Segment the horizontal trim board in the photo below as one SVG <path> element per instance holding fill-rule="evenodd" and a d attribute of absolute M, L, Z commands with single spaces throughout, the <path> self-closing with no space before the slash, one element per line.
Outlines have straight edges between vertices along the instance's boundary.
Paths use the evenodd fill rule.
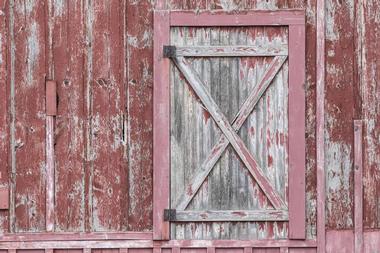
<path fill-rule="evenodd" d="M 234 12 L 229 13 L 224 11 L 207 11 L 196 13 L 193 11 L 170 11 L 170 26 L 219 26 L 217 27 L 224 26 L 285 26 L 290 25 L 305 24 L 305 10 L 293 9 L 291 10 L 258 11 L 244 11 L 236 13 Z"/>
<path fill-rule="evenodd" d="M 216 248 L 242 248 L 246 247 L 257 248 L 274 248 L 278 247 L 305 248 L 316 248 L 316 240 L 238 240 L 179 240 L 163 241 L 141 240 L 113 240 L 101 241 L 91 240 L 87 241 L 83 240 L 84 241 L 48 241 L 40 242 L 42 241 L 26 242 L 0 242 L 0 249 L 105 249 L 132 248 L 136 249 L 147 248 L 205 248 L 211 247 Z"/>
<path fill-rule="evenodd" d="M 176 210 L 176 221 L 182 222 L 187 222 L 191 221 L 195 222 L 216 221 L 288 221 L 288 210 L 257 210 L 253 211 L 239 210 L 230 210 L 222 211 L 218 210 L 214 211 L 180 211 Z"/>
<path fill-rule="evenodd" d="M 264 46 L 266 45 L 258 46 L 201 46 L 183 47 L 179 47 L 175 46 L 175 56 L 196 57 L 232 57 L 267 56 L 287 56 L 288 54 L 287 44 L 281 44 L 276 47 Z"/>
<path fill-rule="evenodd" d="M 63 232 L 61 233 L 24 233 L 8 234 L 4 234 L 0 236 L 0 242 L 17 242 L 40 241 L 72 241 L 95 240 L 152 240 L 152 232 L 124 232 L 90 233 L 77 233 Z"/>

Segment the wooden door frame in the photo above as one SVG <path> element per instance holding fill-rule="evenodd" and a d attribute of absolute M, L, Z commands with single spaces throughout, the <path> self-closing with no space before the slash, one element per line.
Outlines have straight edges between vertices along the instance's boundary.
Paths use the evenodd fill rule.
<path fill-rule="evenodd" d="M 289 53 L 289 92 L 288 107 L 289 119 L 288 124 L 289 130 L 288 134 L 289 138 L 288 146 L 289 154 L 289 188 L 289 239 L 305 239 L 305 233 L 306 218 L 305 211 L 306 207 L 305 184 L 305 133 L 305 112 L 305 10 L 293 9 L 291 10 L 259 11 L 247 11 L 240 13 L 230 13 L 223 11 L 205 11 L 197 14 L 192 11 L 180 11 L 158 10 L 154 11 L 154 76 L 153 99 L 153 240 L 170 240 L 170 222 L 163 220 L 164 210 L 170 207 L 170 95 L 170 82 L 169 78 L 170 60 L 163 55 L 163 46 L 170 44 L 170 27 L 189 26 L 193 27 L 210 26 L 218 27 L 227 26 L 287 26 L 289 35 L 288 49 Z"/>

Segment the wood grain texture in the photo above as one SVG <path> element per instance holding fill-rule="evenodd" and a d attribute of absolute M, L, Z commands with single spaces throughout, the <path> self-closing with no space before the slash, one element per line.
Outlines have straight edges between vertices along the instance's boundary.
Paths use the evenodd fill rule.
<path fill-rule="evenodd" d="M 176 150 L 180 147 L 189 147 L 185 152 L 173 154 L 173 158 L 179 163 L 174 165 L 177 179 L 172 176 L 172 180 L 188 180 L 194 172 L 196 165 L 203 161 L 211 148 L 219 138 L 220 132 L 208 114 L 198 103 L 185 83 L 178 77 L 179 73 L 174 72 L 171 80 L 179 80 L 173 85 L 174 89 L 172 100 L 172 112 L 182 116 L 172 120 L 172 126 L 176 126 L 172 143 L 172 150 Z M 202 77 L 225 115 L 232 121 L 241 105 L 246 99 L 250 91 L 262 76 L 271 61 L 263 59 L 245 58 L 240 61 L 238 59 L 215 58 L 206 61 L 202 59 L 192 60 L 192 66 Z M 259 187 L 250 178 L 244 167 L 236 158 L 233 150 L 227 149 L 227 153 L 216 166 L 189 207 L 194 210 L 202 210 L 206 207 L 216 210 L 220 209 L 237 208 L 265 208 L 268 204 Z M 276 30 L 237 29 L 236 33 L 227 29 L 182 29 L 172 31 L 172 40 L 179 45 L 185 42 L 189 45 L 223 45 L 223 43 L 236 43 L 242 45 L 249 43 L 260 43 L 260 39 L 263 34 L 270 34 L 275 38 Z M 215 223 L 200 225 L 178 225 L 176 229 L 178 238 L 184 238 L 194 236 L 213 236 L 225 238 L 252 233 L 261 228 L 265 229 L 268 224 L 243 224 L 233 225 L 226 223 Z M 266 94 L 258 104 L 258 111 L 251 116 L 239 134 L 244 139 L 255 131 L 249 131 L 250 128 L 257 128 L 256 122 L 266 122 L 266 117 L 262 112 L 267 109 L 265 100 L 274 95 L 273 106 L 279 103 L 288 104 L 281 94 L 286 93 L 282 87 L 282 80 L 286 78 L 287 69 L 282 71 L 271 86 L 272 91 Z M 275 175 L 281 175 L 281 169 L 276 170 L 277 165 L 285 164 L 279 156 L 269 165 L 274 167 L 268 174 L 273 183 L 280 192 L 284 192 L 286 179 L 282 181 L 275 181 Z M 260 159 L 266 147 L 265 143 L 254 140 L 245 144 Z M 277 142 L 273 131 L 273 151 L 283 155 L 284 149 L 280 147 L 285 144 L 286 136 L 279 136 L 282 142 Z M 172 183 L 172 201 L 177 198 L 176 194 L 183 192 L 185 183 Z M 273 118 L 282 122 L 285 115 L 280 110 L 273 112 Z M 193 165 L 187 170 L 178 170 L 188 163 Z M 236 102 L 228 102 L 231 97 L 238 98 Z M 183 100 L 188 106 L 179 106 Z M 276 127 L 284 127 L 285 125 L 277 123 Z M 262 137 L 258 134 L 254 136 L 258 140 Z M 281 229 L 285 228 L 283 224 L 277 224 Z M 265 126 L 263 130 L 256 131 L 266 133 Z M 191 131 L 196 129 L 197 133 L 193 135 Z M 237 188 L 230 183 L 235 181 Z M 246 189 L 238 192 L 234 189 Z M 281 93 L 275 93 L 280 88 Z M 232 166 L 238 166 L 236 171 Z M 272 43 L 279 43 L 280 39 Z M 189 97 L 184 101 L 182 97 Z M 201 157 L 197 152 L 201 151 Z M 220 67 L 224 70 L 219 72 Z M 265 156 L 264 162 L 268 161 Z M 253 67 L 257 65 L 257 70 Z M 256 120 L 260 116 L 260 121 Z M 274 127 L 274 123 L 270 123 Z"/>
<path fill-rule="evenodd" d="M 252 46 L 225 46 L 221 47 L 215 46 L 203 46 L 181 47 L 175 47 L 175 56 L 196 57 L 229 57 L 233 56 L 237 57 L 240 56 L 244 57 L 253 56 L 271 56 L 288 55 L 287 45 L 286 43 L 282 45 L 268 45 L 264 44 Z"/>
<path fill-rule="evenodd" d="M 282 66 L 286 59 L 285 57 L 275 57 L 272 61 L 259 80 L 258 84 L 251 90 L 249 95 L 242 105 L 235 117 L 232 124 L 233 129 L 238 132 L 256 105 L 271 83 L 273 79 L 277 74 L 279 70 Z M 183 210 L 187 207 L 189 203 L 193 198 L 202 184 L 222 155 L 227 147 L 229 142 L 223 134 L 211 150 L 210 153 L 201 165 L 200 169 L 195 172 L 189 184 L 185 186 L 185 191 L 180 195 L 176 209 Z"/>
<path fill-rule="evenodd" d="M 87 74 L 85 64 L 85 52 L 87 48 L 85 38 L 85 25 L 83 20 L 86 15 L 82 1 L 77 1 L 74 3 L 63 2 L 57 5 L 55 1 L 48 1 L 51 8 L 49 19 L 51 23 L 51 39 L 54 45 L 52 48 L 52 66 L 55 79 L 57 83 L 58 104 L 56 121 L 55 140 L 55 215 L 55 231 L 84 231 L 85 210 L 84 190 L 85 152 L 86 148 L 85 137 L 85 130 L 87 119 L 85 111 L 87 100 L 85 94 L 85 78 Z"/>
<path fill-rule="evenodd" d="M 165 59 L 162 54 L 163 45 L 169 44 L 169 30 L 170 32 L 168 13 L 167 11 L 156 11 L 154 14 L 155 27 L 154 32 L 155 39 L 154 46 L 154 101 L 154 116 L 153 121 L 155 126 L 153 134 L 153 141 L 154 145 L 161 148 L 155 148 L 153 153 L 154 173 L 153 177 L 154 191 L 153 195 L 154 199 L 153 204 L 153 238 L 157 240 L 170 239 L 169 222 L 163 220 L 164 216 L 164 209 L 168 209 L 170 204 L 170 196 L 169 187 L 170 181 L 169 177 L 170 173 L 170 134 L 169 130 L 170 118 L 170 103 L 169 72 L 169 59 Z"/>
<path fill-rule="evenodd" d="M 8 16 L 6 14 L 9 6 L 8 1 L 2 0 L 0 3 L 0 12 L 4 14 L 0 16 L 0 94 L 3 94 L 3 98 L 0 102 L 0 159 L 1 163 L 0 168 L 0 187 L 9 187 L 9 142 L 10 138 L 9 123 L 9 75 L 10 74 L 8 64 L 9 66 L 9 56 L 8 52 L 9 48 L 9 35 L 7 27 Z M 6 232 L 8 229 L 8 224 L 9 210 L 0 210 L 0 232 Z M 9 196 L 7 196 L 8 200 L 9 203 Z"/>
<path fill-rule="evenodd" d="M 293 25 L 289 27 L 289 90 L 289 103 L 288 107 L 289 119 L 288 123 L 289 131 L 289 152 L 289 215 L 289 238 L 294 239 L 306 239 L 306 217 L 305 206 L 306 208 L 305 177 L 306 150 L 305 141 L 305 122 L 306 118 L 305 107 L 305 42 L 305 25 Z"/>
<path fill-rule="evenodd" d="M 25 249 L 23 250 L 38 249 L 64 249 L 68 250 L 77 249 L 83 249 L 83 251 L 89 252 L 93 249 L 113 249 L 128 250 L 128 252 L 150 251 L 159 252 L 168 253 L 172 251 L 177 252 L 183 251 L 188 252 L 192 250 L 206 252 L 206 248 L 210 252 L 214 252 L 217 250 L 227 251 L 232 249 L 243 250 L 247 249 L 262 251 L 268 250 L 268 252 L 277 251 L 281 248 L 304 249 L 315 249 L 316 245 L 316 240 L 304 240 L 306 241 L 296 240 L 177 240 L 163 241 L 141 240 L 129 240 L 109 239 L 107 240 L 61 240 L 41 241 L 35 240 L 22 242 L 22 240 L 5 242 L 0 244 L 0 249 Z"/>
<path fill-rule="evenodd" d="M 46 56 L 45 49 L 46 43 L 45 32 L 45 4 L 41 1 L 35 2 L 10 2 L 11 14 L 10 22 L 14 23 L 10 28 L 15 36 L 11 38 L 11 46 L 15 48 L 10 57 L 15 59 L 11 64 L 12 71 L 11 78 L 11 113 L 14 123 L 11 135 L 13 135 L 11 146 L 13 150 L 12 159 L 12 175 L 14 198 L 10 200 L 15 212 L 12 218 L 11 230 L 16 232 L 45 230 L 45 107 L 45 64 Z"/>
<path fill-rule="evenodd" d="M 378 46 L 379 26 L 378 18 L 375 14 L 380 10 L 380 5 L 377 1 L 369 0 L 364 1 L 358 1 L 356 8 L 358 11 L 356 24 L 359 43 L 357 52 L 359 72 L 358 80 L 360 85 L 357 90 L 360 95 L 357 103 L 361 106 L 358 118 L 364 119 L 363 142 L 363 185 L 365 186 L 363 190 L 364 197 L 363 202 L 364 227 L 374 229 L 380 228 L 380 199 L 377 197 L 380 193 L 380 142 L 379 144 L 380 132 L 379 128 L 380 120 L 380 105 L 379 100 L 380 86 L 377 80 L 380 73 L 379 65 L 377 60 L 379 56 Z"/>
<path fill-rule="evenodd" d="M 89 163 L 92 175 L 91 190 L 92 194 L 90 205 L 92 209 L 92 231 L 116 231 L 125 229 L 128 212 L 128 198 L 125 185 L 127 181 L 127 165 L 124 159 L 124 122 L 125 100 L 125 83 L 124 70 L 125 66 L 123 33 L 124 29 L 123 21 L 124 13 L 124 3 L 116 0 L 104 2 L 91 2 L 91 8 L 87 10 L 92 19 L 90 30 L 91 42 L 91 56 L 90 60 L 92 77 L 89 98 L 91 115 L 90 124 L 91 132 L 88 137 L 91 144 Z"/>
<path fill-rule="evenodd" d="M 280 210 L 256 210 L 252 211 L 242 210 L 233 210 L 213 211 L 176 211 L 176 221 L 181 222 L 187 222 L 197 221 L 195 222 L 210 221 L 214 222 L 217 221 L 221 222 L 252 221 L 288 221 L 289 219 L 288 211 Z"/>
<path fill-rule="evenodd" d="M 326 232 L 326 252 L 336 252 L 349 253 L 354 252 L 354 234 L 352 230 L 332 230 Z"/>
<path fill-rule="evenodd" d="M 327 227 L 337 229 L 343 229 L 352 228 L 353 223 L 353 128 L 347 126 L 352 126 L 352 120 L 355 114 L 355 109 L 353 105 L 355 101 L 354 87 L 353 83 L 355 83 L 354 76 L 354 11 L 351 5 L 347 2 L 341 3 L 331 0 L 325 0 L 325 20 L 326 24 L 325 29 L 326 34 L 325 47 L 325 68 L 326 72 L 325 101 L 325 162 L 324 164 L 326 172 L 326 223 Z"/>
<path fill-rule="evenodd" d="M 153 134 L 153 50 L 153 1 L 140 1 L 128 0 L 126 12 L 126 34 L 127 66 L 127 92 L 128 96 L 127 101 L 127 113 L 128 117 L 126 126 L 127 130 L 128 153 L 127 154 L 129 166 L 129 185 L 128 192 L 131 197 L 129 201 L 128 230 L 135 231 L 152 230 L 153 188 L 153 146 L 152 142 Z"/>
<path fill-rule="evenodd" d="M 354 241 L 355 248 L 355 252 L 363 252 L 363 191 L 363 158 L 362 160 L 363 154 L 363 134 L 362 136 L 363 128 L 363 122 L 360 120 L 355 120 L 353 125 L 354 129 L 354 181 L 355 206 L 354 214 L 355 214 L 354 223 L 354 227 L 355 227 L 354 231 L 355 243 Z"/>
<path fill-rule="evenodd" d="M 317 201 L 320 204 L 316 207 L 317 211 L 317 232 L 318 252 L 323 253 L 326 251 L 326 232 L 325 228 L 326 220 L 326 209 L 325 205 L 326 195 L 325 153 L 325 73 L 325 1 L 323 0 L 318 2 L 317 7 L 317 43 L 316 70 L 317 77 L 316 84 L 316 144 L 316 177 L 317 177 L 316 181 Z"/>
<path fill-rule="evenodd" d="M 51 25 L 53 45 L 41 45 L 39 54 L 43 59 L 32 67 L 45 69 L 32 77 L 41 80 L 37 83 L 43 85 L 44 73 L 52 72 L 58 82 L 59 103 L 56 136 L 56 164 L 57 168 L 56 183 L 56 231 L 125 230 L 151 230 L 152 226 L 152 111 L 152 28 L 152 1 L 119 1 L 127 6 L 125 15 L 117 14 L 126 10 L 122 6 L 116 13 L 118 24 L 112 27 L 125 26 L 124 44 L 128 51 L 127 68 L 120 67 L 119 71 L 129 72 L 127 81 L 123 81 L 129 92 L 119 100 L 120 106 L 127 106 L 127 119 L 124 125 L 125 139 L 129 148 L 123 151 L 123 159 L 128 165 L 130 179 L 124 184 L 123 193 L 131 192 L 134 199 L 126 200 L 123 207 L 129 207 L 127 221 L 121 221 L 121 216 L 111 217 L 101 216 L 101 225 L 93 225 L 92 191 L 94 176 L 91 172 L 91 163 L 99 163 L 99 168 L 105 164 L 98 160 L 91 161 L 93 152 L 97 153 L 91 142 L 91 133 L 95 132 L 93 126 L 91 103 L 93 86 L 96 82 L 94 70 L 107 60 L 94 56 L 93 44 L 106 39 L 110 34 L 108 28 L 101 28 L 97 32 L 98 20 L 94 32 L 92 22 L 95 18 L 95 11 L 107 12 L 107 8 L 93 9 L 98 4 L 91 1 L 62 2 L 53 0 L 40 3 L 33 3 L 18 1 L 5 1 L 5 5 L 14 4 L 13 14 L 5 7 L 4 15 L 0 15 L 0 19 L 11 20 L 14 22 L 5 23 L 8 34 L 14 33 L 1 46 L 7 45 L 7 66 L 12 65 L 10 44 L 18 45 L 13 52 L 14 69 L 7 68 L 8 102 L 12 99 L 14 108 L 24 104 L 23 108 L 17 108 L 18 117 L 29 119 L 35 117 L 39 120 L 37 125 L 45 125 L 44 118 L 39 119 L 42 109 L 36 113 L 32 101 L 29 115 L 21 115 L 29 110 L 29 101 L 25 105 L 23 98 L 29 96 L 28 101 L 35 99 L 42 103 L 43 90 L 37 93 L 35 88 L 26 90 L 16 79 L 20 79 L 19 75 L 27 71 L 25 60 L 24 44 L 20 43 L 33 25 L 32 15 L 38 16 L 44 15 L 44 21 L 37 21 L 42 31 Z M 314 40 L 315 2 L 291 1 L 176 1 L 159 1 L 170 8 L 195 10 L 204 9 L 221 9 L 231 11 L 239 9 L 270 9 L 307 7 L 308 38 L 307 59 L 307 79 L 308 149 L 307 158 L 308 236 L 313 237 L 315 233 L 315 192 L 313 129 L 314 105 L 313 101 L 314 83 L 313 70 Z M 224 238 L 247 234 L 250 230 L 255 238 L 273 237 L 277 234 L 285 235 L 287 227 L 283 224 L 268 225 L 263 223 L 246 225 L 239 224 L 232 230 L 229 224 L 201 224 L 197 227 L 190 225 L 183 229 L 183 233 L 188 235 L 213 234 Z M 238 188 L 251 187 L 258 195 L 262 194 L 257 185 L 251 186 L 243 169 L 237 173 L 219 170 L 213 175 L 215 183 L 230 173 Z M 29 150 L 21 154 L 24 167 L 38 159 L 44 163 L 44 155 L 35 151 L 46 144 L 34 139 L 35 133 L 27 134 L 27 140 L 33 153 L 39 153 L 29 161 Z M 244 193 L 236 194 L 231 202 L 221 194 L 217 195 L 224 201 L 212 203 L 218 206 L 235 205 L 242 202 L 248 194 Z M 12 158 L 9 165 L 13 170 L 12 179 L 14 183 L 12 187 L 28 181 L 24 179 L 25 175 L 16 175 L 19 161 Z M 45 48 L 52 48 L 52 52 L 53 66 L 43 66 L 47 61 L 44 52 Z M 0 142 L 8 147 L 8 157 L 16 158 L 23 147 L 10 151 L 10 143 Z M 19 14 L 23 10 L 28 13 L 32 5 L 43 6 L 37 15 L 34 8 L 26 19 Z M 17 231 L 44 231 L 45 224 L 39 226 L 31 224 L 32 229 L 20 229 Z M 18 129 L 28 129 L 28 122 L 13 120 Z M 228 180 L 222 180 L 225 192 L 234 194 L 235 189 L 228 185 Z M 24 89 L 24 93 L 16 98 L 10 94 L 12 81 L 14 91 Z M 16 110 L 9 110 L 8 137 L 12 134 L 9 129 Z M 41 178 L 41 170 L 34 168 L 28 177 Z M 103 200 L 103 206 L 109 205 L 106 194 L 97 192 L 97 197 Z M 8 217 L 0 218 L 0 224 L 4 229 L 8 228 Z M 217 60 L 222 68 L 235 64 L 224 60 Z M 105 150 L 110 144 L 104 144 L 99 151 L 100 157 L 104 157 Z M 44 193 L 39 192 L 38 203 L 45 203 Z M 239 34 L 222 40 L 239 41 Z M 37 179 L 37 184 L 28 187 L 46 189 Z M 39 31 L 39 36 L 49 40 L 48 33 Z M 45 139 L 45 132 L 43 128 L 40 132 L 39 138 Z M 100 177 L 111 178 L 109 174 L 100 172 Z M 13 143 L 18 142 L 15 132 L 13 127 Z M 95 140 L 98 144 L 105 139 L 103 135 Z M 219 40 L 220 36 L 214 33 L 213 42 Z M 95 96 L 102 97 L 99 86 Z M 234 74 L 230 80 L 238 79 L 238 74 Z M 229 148 L 230 157 L 234 157 L 234 152 Z M 202 198 L 205 199 L 204 189 L 201 189 Z M 47 9 L 48 5 L 53 6 L 50 13 Z M 108 219 L 111 228 L 105 228 Z M 39 214 L 45 213 L 39 206 Z M 283 183 L 278 181 L 278 187 L 282 187 Z M 30 207 L 35 199 L 30 198 Z M 125 57 L 121 55 L 114 58 L 120 59 Z M 96 15 L 107 16 L 104 12 Z M 11 194 L 16 198 L 14 189 Z M 96 72 L 103 74 L 103 69 Z M 107 19 L 104 23 L 111 24 Z M 10 103 L 6 107 L 12 107 Z"/>
<path fill-rule="evenodd" d="M 183 74 L 198 98 L 200 99 L 207 112 L 209 113 L 228 140 L 238 156 L 247 168 L 260 187 L 264 192 L 266 196 L 275 209 L 285 208 L 286 205 L 270 183 L 263 172 L 263 169 L 258 164 L 255 158 L 253 158 L 246 146 L 229 123 L 228 120 L 211 96 L 209 92 L 205 89 L 205 85 L 194 71 L 189 62 L 182 57 L 177 57 L 172 60 Z"/>
<path fill-rule="evenodd" d="M 175 0 L 171 1 L 164 1 L 166 8 L 188 10 L 213 10 L 217 9 L 232 12 L 239 10 L 265 9 L 298 8 L 306 8 L 306 32 L 307 36 L 306 47 L 306 135 L 306 195 L 307 200 L 306 202 L 307 238 L 314 238 L 316 235 L 316 198 L 317 194 L 316 187 L 316 139 L 315 130 L 316 123 L 315 119 L 316 107 L 315 101 L 316 91 L 316 67 L 315 63 L 317 51 L 316 48 L 316 9 L 317 1 L 311 1 L 306 2 L 302 1 L 288 1 L 284 0 L 268 1 L 221 1 L 217 0 L 209 1 L 188 1 Z M 214 229 L 207 229 L 211 225 L 206 224 L 202 224 L 200 230 L 194 225 L 185 232 L 185 226 L 181 226 L 180 232 L 177 233 L 181 236 L 194 230 L 193 234 L 206 233 L 210 234 L 214 233 L 219 234 L 220 229 L 228 230 L 228 225 L 224 224 L 220 224 L 214 225 Z M 242 225 L 239 229 L 243 233 L 248 228 Z M 257 229 L 264 228 L 263 226 Z M 204 43 L 208 43 L 206 40 Z"/>

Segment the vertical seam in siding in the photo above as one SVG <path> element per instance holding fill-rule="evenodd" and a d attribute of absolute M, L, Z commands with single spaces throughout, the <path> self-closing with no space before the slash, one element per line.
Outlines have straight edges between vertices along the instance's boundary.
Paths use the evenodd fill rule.
<path fill-rule="evenodd" d="M 86 29 L 86 63 L 85 92 L 84 97 L 86 112 L 86 133 L 85 137 L 86 141 L 85 143 L 86 155 L 84 170 L 84 174 L 85 182 L 84 181 L 85 189 L 85 231 L 92 231 L 92 176 L 93 178 L 92 145 L 91 139 L 92 133 L 92 96 L 91 92 L 92 74 L 92 23 L 93 19 L 92 15 L 92 0 L 86 0 L 84 9 L 85 13 L 84 15 L 85 21 L 84 21 Z"/>
<path fill-rule="evenodd" d="M 11 116 L 10 125 L 10 134 L 11 138 L 10 145 L 11 172 L 10 179 L 10 193 L 9 228 L 9 232 L 14 233 L 15 231 L 15 195 L 16 173 L 16 155 L 14 147 L 15 147 L 15 110 L 16 112 L 15 105 L 15 50 L 14 27 L 14 14 L 13 10 L 14 6 L 14 0 L 9 0 L 9 23 L 10 45 L 10 112 Z"/>
<path fill-rule="evenodd" d="M 317 82 L 316 117 L 316 134 L 317 164 L 317 203 L 319 203 L 317 206 L 317 237 L 318 253 L 325 253 L 325 185 L 324 156 L 324 115 L 325 69 L 325 0 L 319 0 L 317 3 L 317 57 L 316 68 Z"/>

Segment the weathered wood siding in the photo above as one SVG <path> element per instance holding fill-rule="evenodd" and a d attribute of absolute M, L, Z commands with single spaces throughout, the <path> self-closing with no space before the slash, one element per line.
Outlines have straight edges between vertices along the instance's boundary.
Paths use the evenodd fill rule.
<path fill-rule="evenodd" d="M 55 168 L 55 231 L 139 231 L 152 230 L 152 61 L 153 0 L 131 1 L 74 1 L 52 0 L 36 1 L 0 0 L 0 125 L 0 186 L 10 185 L 10 210 L 0 210 L 0 232 L 39 232 L 45 230 L 45 77 L 57 80 L 59 99 L 55 138 L 56 163 Z M 326 180 L 326 220 L 328 229 L 354 229 L 353 119 L 364 119 L 363 212 L 365 229 L 378 229 L 380 225 L 379 193 L 380 189 L 379 170 L 380 155 L 378 62 L 379 4 L 376 0 L 350 1 L 326 0 L 326 98 L 325 102 L 326 118 L 325 158 Z M 309 239 L 316 236 L 316 149 L 315 143 L 316 77 L 316 0 L 236 0 L 232 1 L 218 0 L 171 0 L 163 4 L 168 9 L 209 10 L 220 9 L 231 11 L 252 9 L 305 8 L 307 17 L 306 117 L 307 165 L 306 183 L 307 187 L 307 229 Z M 365 250 L 378 250 L 378 233 L 366 232 L 364 238 Z M 190 226 L 186 233 L 194 237 L 201 233 L 212 233 L 211 230 L 197 230 Z M 264 225 L 257 228 L 261 234 L 274 234 Z M 233 174 L 234 178 L 245 187 L 247 182 L 240 180 L 239 174 Z M 345 242 L 328 239 L 338 247 Z M 344 237 L 351 240 L 350 233 Z M 330 232 L 327 237 L 336 236 Z"/>
<path fill-rule="evenodd" d="M 11 195 L 11 207 L 9 211 L 0 211 L 1 231 L 34 232 L 45 230 L 45 111 L 44 85 L 45 77 L 56 80 L 58 85 L 58 114 L 56 118 L 55 143 L 56 162 L 55 167 L 55 231 L 136 231 L 151 230 L 152 224 L 152 38 L 153 23 L 152 12 L 154 3 L 150 1 L 38 1 L 23 1 L 1 0 L 1 55 L 0 68 L 2 72 L 0 89 L 7 99 L 1 101 L 2 116 L 0 122 L 1 139 L 1 160 L 2 184 L 10 183 Z M 237 2 L 215 1 L 174 1 L 166 3 L 169 9 L 223 9 L 228 11 L 250 9 L 307 8 L 308 17 L 307 32 L 307 119 L 307 158 L 308 232 L 310 238 L 315 234 L 315 176 L 314 117 L 315 103 L 314 99 L 315 73 L 315 2 L 260 1 L 256 2 L 244 1 Z M 243 170 L 232 176 L 246 188 L 249 183 L 241 178 L 246 174 Z M 236 33 L 230 40 L 238 42 L 240 34 Z M 263 223 L 257 230 L 266 233 L 266 227 Z M 284 184 L 279 181 L 276 187 L 283 188 Z M 235 193 L 236 202 L 243 197 Z"/>
<path fill-rule="evenodd" d="M 186 190 L 186 186 L 195 175 L 222 135 L 220 130 L 177 69 L 172 66 L 171 83 L 171 203 L 175 209 L 179 198 Z M 287 112 L 288 102 L 287 63 L 285 63 L 238 133 L 256 159 L 271 183 L 283 199 L 287 198 L 288 161 L 287 152 Z M 273 208 L 232 147 L 228 146 L 206 179 L 186 210 L 257 210 Z M 208 91 L 228 120 L 232 122 L 244 102 L 262 77 L 273 57 L 202 57 L 189 59 L 193 68 L 205 83 Z M 255 45 L 259 47 L 287 47 L 287 30 L 281 28 L 172 28 L 171 44 L 179 46 L 208 46 Z M 179 239 L 190 239 L 213 238 L 217 239 L 279 238 L 287 238 L 287 226 L 284 222 L 272 223 L 247 222 L 241 223 L 222 222 L 220 223 L 183 223 L 173 227 L 173 237 Z M 274 231 L 272 235 L 260 234 L 260 226 Z"/>
<path fill-rule="evenodd" d="M 7 99 L 2 99 L 0 109 L 1 163 L 0 170 L 1 174 L 0 185 L 10 184 L 11 204 L 9 211 L 0 211 L 0 227 L 3 232 L 36 232 L 45 230 L 45 187 L 46 183 L 45 148 L 45 78 L 57 80 L 58 86 L 58 115 L 56 119 L 55 142 L 55 231 L 135 231 L 152 230 L 152 188 L 152 95 L 152 15 L 153 3 L 128 1 L 11 1 L 1 1 L 0 49 L 1 95 Z"/>
<path fill-rule="evenodd" d="M 380 6 L 379 1 L 365 1 L 357 4 L 358 13 L 356 29 L 358 40 L 358 48 L 357 55 L 359 70 L 359 87 L 355 90 L 359 90 L 360 98 L 358 104 L 362 106 L 359 108 L 360 118 L 364 119 L 364 168 L 363 182 L 364 188 L 364 208 L 363 212 L 364 216 L 364 227 L 368 229 L 380 228 L 380 133 L 380 85 L 378 81 L 380 70 L 378 63 L 379 56 L 378 43 L 380 20 L 378 14 L 380 10 Z"/>

